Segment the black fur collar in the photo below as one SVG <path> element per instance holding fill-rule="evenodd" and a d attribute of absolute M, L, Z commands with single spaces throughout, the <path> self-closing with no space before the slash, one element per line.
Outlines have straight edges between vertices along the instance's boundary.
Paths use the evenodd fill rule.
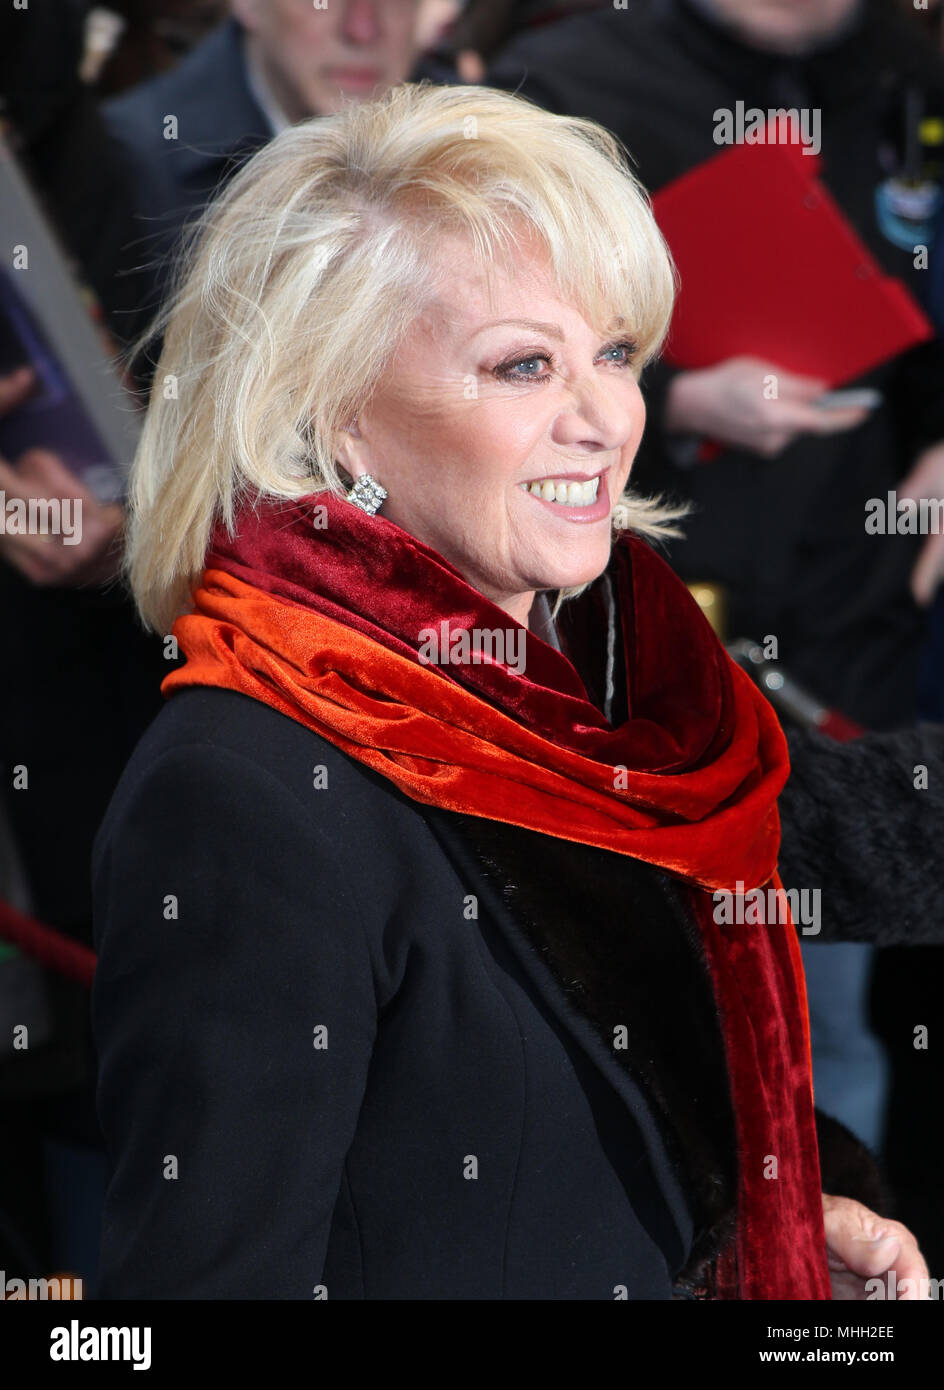
<path fill-rule="evenodd" d="M 446 851 L 490 885 L 497 900 L 495 914 L 507 931 L 510 919 L 529 945 L 532 962 L 541 961 L 559 989 L 587 1021 L 608 1055 L 599 1062 L 615 1058 L 644 1093 L 676 1172 L 680 1175 L 695 1225 L 695 1240 L 685 1275 L 694 1279 L 733 1233 L 736 1207 L 736 1140 L 723 1037 L 697 925 L 685 897 L 685 886 L 649 865 L 613 853 L 498 822 L 433 808 L 424 808 Z M 626 1047 L 613 1047 L 617 1028 L 627 1029 Z"/>

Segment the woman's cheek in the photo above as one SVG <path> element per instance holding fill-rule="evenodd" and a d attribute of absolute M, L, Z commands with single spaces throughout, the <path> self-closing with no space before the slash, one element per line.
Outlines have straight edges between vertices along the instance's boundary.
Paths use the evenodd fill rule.
<path fill-rule="evenodd" d="M 494 411 L 484 420 L 481 441 L 483 451 L 487 457 L 497 460 L 508 474 L 518 474 L 524 464 L 539 448 L 548 428 L 548 422 L 532 408 L 522 402 L 513 410 Z"/>

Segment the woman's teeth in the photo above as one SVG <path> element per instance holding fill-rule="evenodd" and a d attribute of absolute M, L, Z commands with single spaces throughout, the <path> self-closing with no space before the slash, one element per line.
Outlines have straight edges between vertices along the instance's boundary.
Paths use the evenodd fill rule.
<path fill-rule="evenodd" d="M 551 501 L 577 507 L 590 505 L 596 500 L 600 478 L 598 476 L 582 482 L 559 480 L 547 480 L 521 484 L 524 490 L 546 501 Z"/>

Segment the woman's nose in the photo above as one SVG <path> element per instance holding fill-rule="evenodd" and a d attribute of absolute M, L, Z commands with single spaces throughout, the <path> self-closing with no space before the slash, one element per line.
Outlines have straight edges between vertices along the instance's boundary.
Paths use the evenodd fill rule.
<path fill-rule="evenodd" d="M 573 384 L 569 392 L 569 399 L 561 405 L 554 422 L 553 437 L 558 444 L 587 448 L 595 452 L 620 449 L 637 433 L 641 433 L 645 418 L 645 404 L 637 383 L 633 382 L 631 391 L 624 380 L 603 382 L 589 374 Z"/>

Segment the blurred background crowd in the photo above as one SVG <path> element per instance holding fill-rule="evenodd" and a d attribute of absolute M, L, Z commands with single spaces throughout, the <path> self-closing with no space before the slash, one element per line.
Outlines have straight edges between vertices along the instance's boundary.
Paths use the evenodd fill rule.
<path fill-rule="evenodd" d="M 901 729 L 944 718 L 944 536 L 867 534 L 863 503 L 873 497 L 944 498 L 944 42 L 942 5 L 898 0 L 316 0 L 33 0 L 24 11 L 6 5 L 0 25 L 0 120 L 5 152 L 25 178 L 107 343 L 139 397 L 149 388 L 157 348 L 140 341 L 168 293 L 181 233 L 252 151 L 298 120 L 326 115 L 407 79 L 494 84 L 563 114 L 591 117 L 620 137 L 653 195 L 717 154 L 715 111 L 737 107 L 816 109 L 823 123 L 818 175 L 880 269 L 900 279 L 935 331 L 851 382 L 872 397 L 817 404 L 828 382 L 778 363 L 775 352 L 724 354 L 691 368 L 663 360 L 645 371 L 648 429 L 633 475 L 638 487 L 691 501 L 694 511 L 668 558 L 704 600 L 725 640 L 776 638 L 775 657 L 808 698 L 793 713 L 834 710 L 848 731 Z M 128 755 L 161 703 L 160 682 L 173 665 L 161 636 L 144 633 L 118 577 L 123 507 L 74 474 L 38 424 L 35 437 L 0 459 L 0 489 L 6 497 L 83 497 L 82 543 L 68 547 L 38 536 L 0 533 L 0 903 L 88 948 L 92 940 L 88 865 L 95 833 Z M 70 1271 L 94 1294 L 104 1168 L 94 1103 L 95 1053 L 88 1023 L 88 982 L 5 938 L 0 921 L 0 1270 L 25 1278 Z M 818 1105 L 845 1122 L 880 1155 L 897 1215 L 917 1233 L 933 1276 L 944 1276 L 944 1211 L 936 1159 L 941 1144 L 939 1030 L 944 1023 L 942 947 L 820 944 L 805 940 Z M 0 356 L 0 433 L 39 389 L 38 369 L 15 370 Z M 712 274 L 736 279 L 738 264 L 714 264 Z M 14 1044 L 16 1025 L 29 1025 L 29 1047 Z M 915 1048 L 915 1026 L 929 1028 L 929 1047 Z M 775 401 L 763 392 L 772 373 L 780 385 Z"/>

